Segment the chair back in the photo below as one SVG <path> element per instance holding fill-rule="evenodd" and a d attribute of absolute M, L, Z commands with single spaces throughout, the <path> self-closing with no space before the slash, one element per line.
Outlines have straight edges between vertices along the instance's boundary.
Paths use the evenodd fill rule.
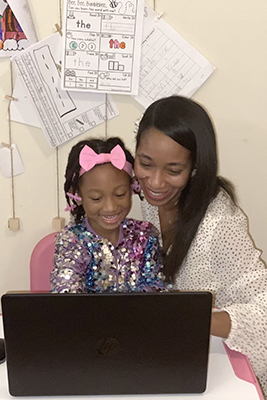
<path fill-rule="evenodd" d="M 31 291 L 50 291 L 51 287 L 49 279 L 50 274 L 54 266 L 53 264 L 54 248 L 54 243 L 57 232 L 53 232 L 40 240 L 33 249 L 30 261 L 30 287 Z"/>

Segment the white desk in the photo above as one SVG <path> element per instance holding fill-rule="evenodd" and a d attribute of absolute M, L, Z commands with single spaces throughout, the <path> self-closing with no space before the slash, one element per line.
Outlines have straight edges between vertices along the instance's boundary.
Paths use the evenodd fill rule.
<path fill-rule="evenodd" d="M 229 359 L 222 340 L 218 338 L 212 337 L 211 341 L 209 363 L 208 371 L 207 388 L 206 392 L 203 394 L 192 395 L 188 394 L 184 395 L 160 395 L 154 396 L 150 395 L 142 396 L 88 396 L 70 397 L 71 400 L 79 399 L 82 397 L 93 399 L 98 398 L 102 400 L 153 400 L 151 399 L 160 400 L 210 400 L 264 400 L 263 396 L 260 390 L 254 375 L 248 363 L 246 358 L 238 353 L 232 352 Z M 14 397 L 9 394 L 7 378 L 6 363 L 0 364 L 0 399 L 9 400 Z M 250 382 L 240 379 L 236 376 L 231 364 L 230 359 L 231 359 L 239 376 L 245 373 Z M 0 337 L 3 337 L 2 318 L 0 318 Z M 58 397 L 49 397 L 50 400 L 58 400 Z M 31 396 L 29 399 L 33 399 Z"/>

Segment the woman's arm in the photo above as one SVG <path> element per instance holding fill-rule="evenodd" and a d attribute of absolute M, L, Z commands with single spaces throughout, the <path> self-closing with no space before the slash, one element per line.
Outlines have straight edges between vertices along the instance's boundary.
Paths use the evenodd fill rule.
<path fill-rule="evenodd" d="M 220 311 L 214 310 L 212 311 L 211 320 L 211 326 L 210 331 L 211 335 L 220 337 L 225 338 L 227 338 L 230 332 L 231 328 L 231 320 L 229 314 L 225 311 Z"/>
<path fill-rule="evenodd" d="M 214 312 L 212 318 L 211 333 L 226 338 L 225 342 L 232 349 L 248 356 L 252 366 L 264 389 L 267 392 L 267 322 L 267 269 L 260 257 L 260 251 L 256 249 L 248 231 L 247 219 L 241 210 L 237 208 L 233 213 L 222 217 L 216 225 L 212 241 L 212 273 L 215 278 L 219 288 L 216 292 L 215 307 L 220 309 L 221 313 Z"/>

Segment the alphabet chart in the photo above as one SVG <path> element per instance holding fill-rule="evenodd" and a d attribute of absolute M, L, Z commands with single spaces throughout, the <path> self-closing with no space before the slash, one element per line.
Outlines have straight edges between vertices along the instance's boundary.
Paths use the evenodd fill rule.
<path fill-rule="evenodd" d="M 146 5 L 145 10 L 144 27 L 142 49 L 139 93 L 134 98 L 145 107 L 149 106 L 154 101 L 164 97 L 177 94 L 189 97 L 193 95 L 198 88 L 207 80 L 214 70 L 214 66 L 169 25 L 161 18 L 157 21 L 157 13 L 150 7 Z"/>
<path fill-rule="evenodd" d="M 114 103 L 109 95 L 106 107 L 105 94 L 71 93 L 60 88 L 60 59 L 61 37 L 58 32 L 55 34 L 39 42 L 12 58 L 13 62 L 17 68 L 18 75 L 17 78 L 22 80 L 28 93 L 28 99 L 30 99 L 32 108 L 35 108 L 42 129 L 50 145 L 53 147 L 57 146 L 94 127 L 105 121 L 107 107 L 107 117 L 110 118 L 117 116 L 118 112 Z M 16 104 L 12 104 L 13 107 L 23 107 L 25 102 L 24 96 L 15 93 L 19 100 Z M 28 108 L 25 114 L 31 115 Z"/>
<path fill-rule="evenodd" d="M 138 93 L 142 33 L 144 9 L 144 0 L 105 0 L 101 1 L 79 0 L 66 0 L 65 5 L 64 27 L 63 32 L 64 43 L 62 83 L 64 89 L 80 91 L 88 91 L 134 95 Z"/>

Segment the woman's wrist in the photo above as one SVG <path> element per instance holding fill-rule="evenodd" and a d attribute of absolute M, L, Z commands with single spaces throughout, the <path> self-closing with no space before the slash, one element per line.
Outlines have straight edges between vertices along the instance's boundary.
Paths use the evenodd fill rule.
<path fill-rule="evenodd" d="M 225 338 L 227 338 L 230 332 L 231 328 L 231 320 L 229 314 L 225 311 L 220 311 L 214 310 L 212 311 L 211 322 L 211 327 L 210 331 L 211 335 L 220 337 Z"/>

